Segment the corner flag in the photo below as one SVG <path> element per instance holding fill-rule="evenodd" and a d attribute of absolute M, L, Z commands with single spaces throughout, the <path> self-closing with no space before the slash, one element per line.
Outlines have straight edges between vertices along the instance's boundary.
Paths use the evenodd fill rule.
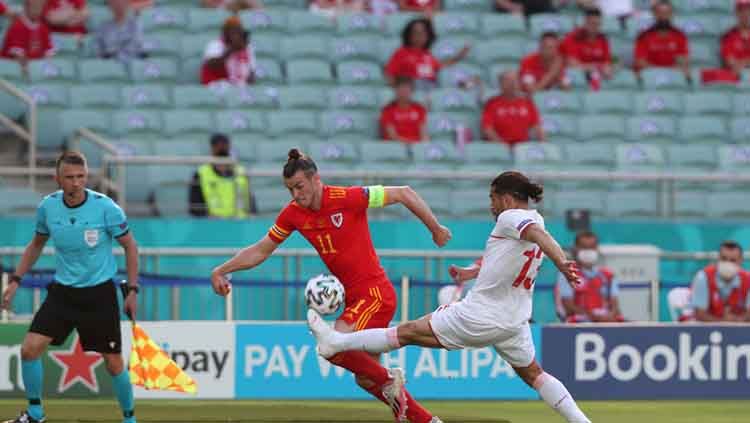
<path fill-rule="evenodd" d="M 197 387 L 195 381 L 180 368 L 146 333 L 139 325 L 133 322 L 132 330 L 133 334 L 132 347 L 129 364 L 131 382 L 148 390 L 161 390 L 191 393 L 197 393 Z"/>

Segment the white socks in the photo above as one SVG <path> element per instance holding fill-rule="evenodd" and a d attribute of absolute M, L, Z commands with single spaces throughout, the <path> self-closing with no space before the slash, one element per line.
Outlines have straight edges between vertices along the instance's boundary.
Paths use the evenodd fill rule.
<path fill-rule="evenodd" d="M 377 353 L 387 352 L 400 347 L 397 334 L 397 326 L 385 329 L 370 329 L 349 333 L 336 333 L 331 336 L 330 340 L 336 351 L 341 351 L 356 350 Z"/>
<path fill-rule="evenodd" d="M 591 423 L 579 408 L 571 395 L 560 381 L 553 376 L 547 373 L 543 373 L 534 381 L 533 386 L 538 392 L 543 400 L 551 407 L 560 414 L 570 423 Z"/>

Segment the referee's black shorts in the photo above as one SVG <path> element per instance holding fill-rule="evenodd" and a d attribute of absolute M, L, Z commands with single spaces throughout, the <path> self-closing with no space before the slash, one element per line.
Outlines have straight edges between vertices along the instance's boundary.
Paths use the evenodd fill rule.
<path fill-rule="evenodd" d="M 56 282 L 49 284 L 47 288 L 48 293 L 45 300 L 33 319 L 29 332 L 41 334 L 52 338 L 52 345 L 62 345 L 74 328 L 78 331 L 83 349 L 87 351 L 94 351 L 102 353 L 121 353 L 121 339 L 120 314 L 115 284 L 111 280 L 92 287 L 78 288 L 69 287 Z"/>

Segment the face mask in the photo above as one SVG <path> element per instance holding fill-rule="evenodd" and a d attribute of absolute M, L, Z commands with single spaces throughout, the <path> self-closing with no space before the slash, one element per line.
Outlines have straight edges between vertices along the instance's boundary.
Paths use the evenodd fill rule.
<path fill-rule="evenodd" d="M 598 251 L 594 249 L 583 249 L 577 251 L 576 257 L 579 262 L 585 265 L 593 265 L 598 261 L 599 255 Z"/>
<path fill-rule="evenodd" d="M 718 273 L 723 280 L 728 281 L 732 279 L 738 274 L 739 270 L 739 266 L 733 262 L 727 261 L 719 261 L 717 267 Z"/>

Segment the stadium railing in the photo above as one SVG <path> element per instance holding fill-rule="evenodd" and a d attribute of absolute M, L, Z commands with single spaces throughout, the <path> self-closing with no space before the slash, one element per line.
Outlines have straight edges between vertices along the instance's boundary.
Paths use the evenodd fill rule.
<path fill-rule="evenodd" d="M 35 189 L 37 172 L 35 172 L 37 159 L 36 154 L 37 110 L 36 102 L 32 97 L 4 79 L 0 78 L 0 91 L 3 91 L 20 100 L 28 109 L 27 113 L 26 128 L 16 122 L 12 119 L 0 112 L 0 126 L 7 128 L 22 140 L 28 144 L 28 168 L 29 184 L 31 189 Z"/>

